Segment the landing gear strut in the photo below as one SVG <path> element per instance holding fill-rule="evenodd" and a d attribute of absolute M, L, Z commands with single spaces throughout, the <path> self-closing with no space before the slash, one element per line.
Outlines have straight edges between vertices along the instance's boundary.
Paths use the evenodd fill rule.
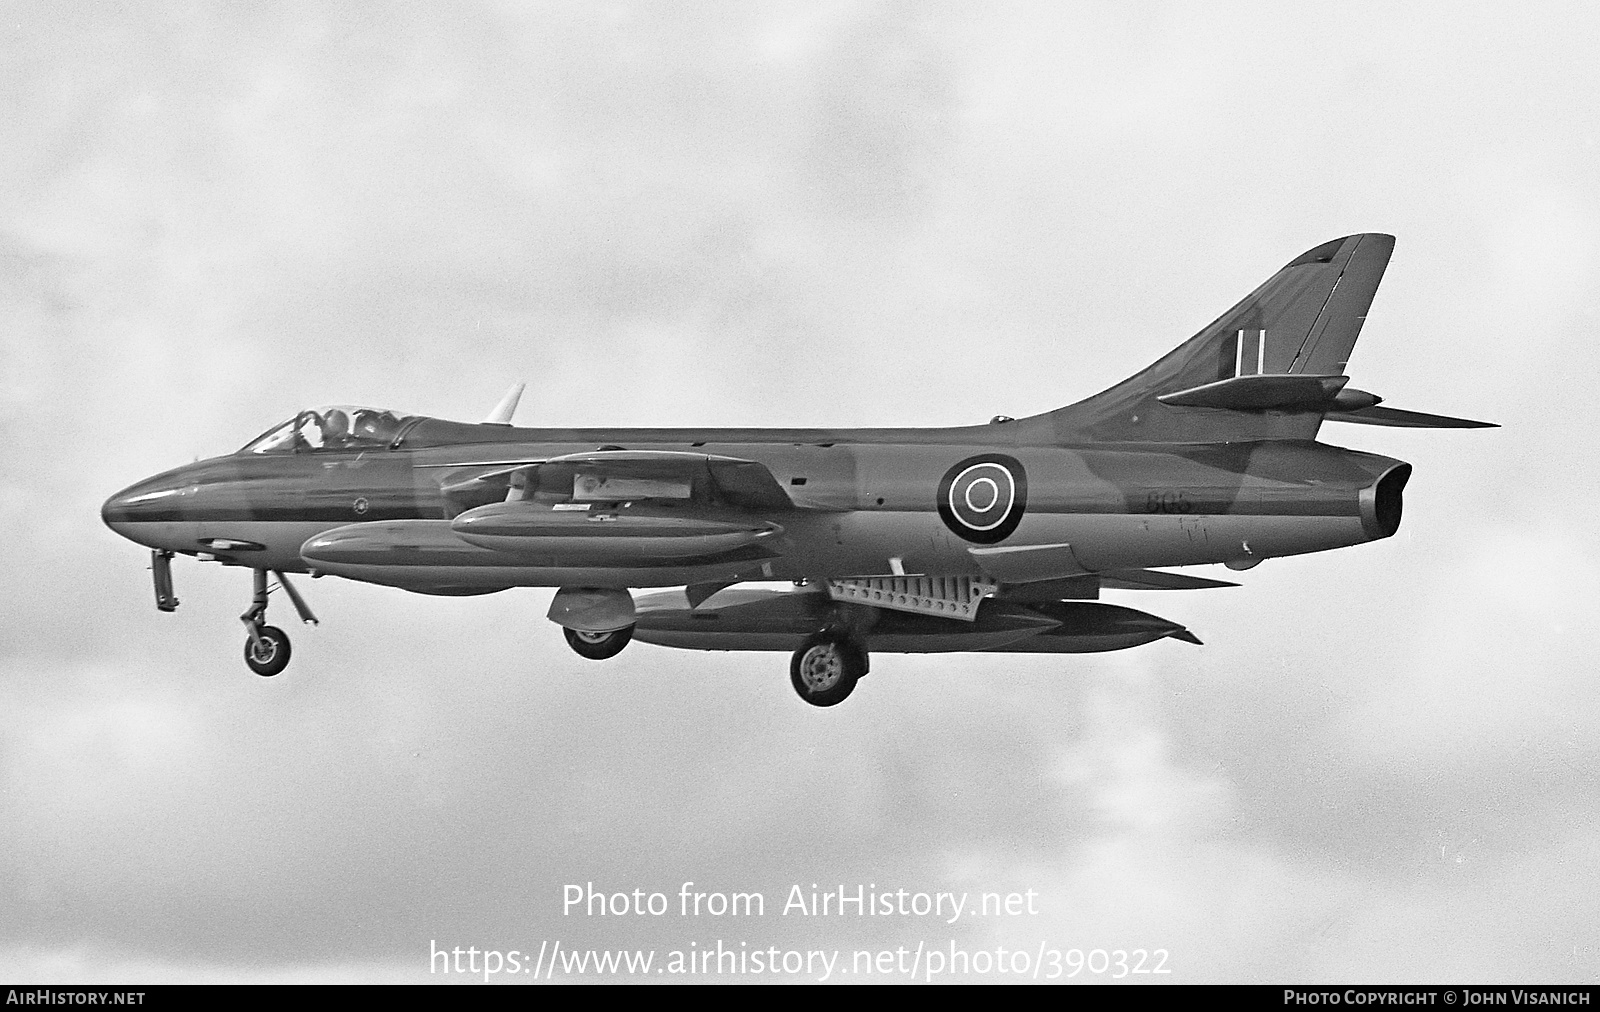
<path fill-rule="evenodd" d="M 842 633 L 823 631 L 808 638 L 794 654 L 791 664 L 791 682 L 796 691 L 804 701 L 815 706 L 826 707 L 838 704 L 850 695 L 859 679 L 868 672 L 867 653 L 855 642 Z"/>
<path fill-rule="evenodd" d="M 253 594 L 251 606 L 240 616 L 248 634 L 244 649 L 245 662 L 252 671 L 263 677 L 275 676 L 287 667 L 291 654 L 291 645 L 288 637 L 281 629 L 265 624 L 269 590 L 266 569 L 254 569 L 253 574 Z M 284 574 L 274 570 L 280 586 L 287 594 L 303 622 L 317 624 L 317 619 Z"/>

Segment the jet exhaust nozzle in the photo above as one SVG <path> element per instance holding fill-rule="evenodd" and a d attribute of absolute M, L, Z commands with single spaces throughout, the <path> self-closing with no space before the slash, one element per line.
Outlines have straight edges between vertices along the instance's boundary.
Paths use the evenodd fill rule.
<path fill-rule="evenodd" d="M 1376 540 L 1389 537 L 1396 533 L 1401 523 L 1403 503 L 1402 492 L 1412 473 L 1412 466 L 1407 463 L 1399 463 L 1385 471 L 1375 482 L 1360 491 L 1358 495 L 1359 511 L 1363 529 L 1371 539 Z"/>

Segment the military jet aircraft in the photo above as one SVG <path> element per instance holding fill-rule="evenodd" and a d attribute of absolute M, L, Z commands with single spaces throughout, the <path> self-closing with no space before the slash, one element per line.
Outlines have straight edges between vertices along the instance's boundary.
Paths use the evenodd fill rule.
<path fill-rule="evenodd" d="M 251 570 L 255 594 L 243 620 L 246 664 L 260 676 L 281 673 L 291 656 L 288 636 L 266 622 L 270 573 L 305 622 L 317 621 L 287 574 L 331 575 L 433 595 L 476 595 L 529 586 L 558 588 L 548 614 L 583 658 L 613 657 L 631 641 L 702 650 L 792 651 L 791 684 L 806 703 L 829 707 L 851 694 L 875 651 L 1070 653 L 1124 649 L 1164 638 L 1200 643 L 1183 625 L 1097 600 L 1103 589 L 1203 589 L 1235 584 L 1157 568 L 1218 564 L 1242 571 L 1268 558 L 1335 549 L 1392 536 L 1399 527 L 1410 463 L 1315 441 L 1324 420 L 1404 427 L 1484 427 L 1491 424 L 1378 406 L 1381 398 L 1347 385 L 1346 364 L 1394 246 L 1390 235 L 1363 233 L 1329 241 L 1298 256 L 1209 326 L 1137 375 L 1081 402 L 1033 416 L 959 427 L 866 429 L 532 429 L 511 426 L 520 386 L 477 425 L 353 406 L 302 411 L 230 454 L 164 472 L 113 495 L 102 512 L 111 529 L 151 549 L 157 607 L 175 610 L 170 561 L 178 554 Z"/>

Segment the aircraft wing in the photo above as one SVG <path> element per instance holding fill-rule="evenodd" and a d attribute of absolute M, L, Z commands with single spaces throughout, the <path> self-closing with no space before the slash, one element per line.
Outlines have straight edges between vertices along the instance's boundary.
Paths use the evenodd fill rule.
<path fill-rule="evenodd" d="M 456 514 L 479 506 L 519 499 L 558 503 L 589 503 L 667 501 L 684 506 L 767 513 L 819 507 L 792 499 L 764 464 L 739 458 L 677 451 L 629 450 L 599 450 L 539 459 L 476 461 L 454 465 L 441 479 L 441 490 Z"/>
<path fill-rule="evenodd" d="M 765 465 L 755 461 L 718 455 L 673 451 L 631 450 L 602 450 L 554 457 L 520 470 L 526 498 L 589 503 L 653 500 L 677 501 L 701 506 L 762 513 L 795 509 L 795 504 Z"/>
<path fill-rule="evenodd" d="M 505 493 L 495 500 L 463 510 L 449 520 L 452 532 L 468 544 L 516 556 L 560 559 L 563 565 L 604 568 L 671 564 L 685 566 L 774 557 L 783 527 L 772 520 L 797 508 L 765 465 L 740 458 L 677 451 L 599 450 L 558 456 L 477 476 L 472 481 L 505 484 Z"/>

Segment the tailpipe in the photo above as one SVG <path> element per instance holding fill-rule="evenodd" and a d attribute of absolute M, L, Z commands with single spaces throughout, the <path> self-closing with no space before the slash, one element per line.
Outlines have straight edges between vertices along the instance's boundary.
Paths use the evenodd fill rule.
<path fill-rule="evenodd" d="M 1375 482 L 1360 491 L 1358 496 L 1359 512 L 1363 529 L 1371 540 L 1386 538 L 1395 534 L 1399 528 L 1402 516 L 1402 492 L 1411 475 L 1412 467 L 1409 463 L 1399 463 L 1384 472 Z"/>

